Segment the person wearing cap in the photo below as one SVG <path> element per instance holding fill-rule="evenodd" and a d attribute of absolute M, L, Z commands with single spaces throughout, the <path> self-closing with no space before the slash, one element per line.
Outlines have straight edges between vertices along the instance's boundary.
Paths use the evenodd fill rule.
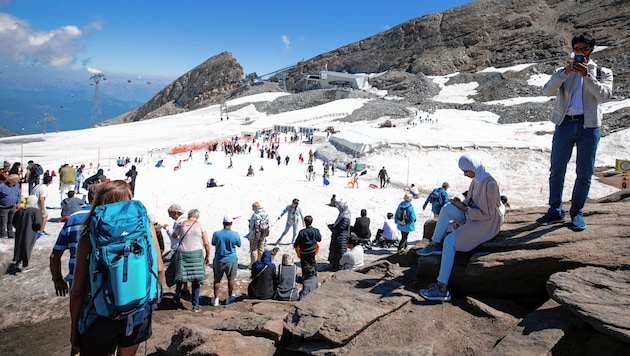
<path fill-rule="evenodd" d="M 590 57 L 595 51 L 596 39 L 590 33 L 581 33 L 573 36 L 571 46 L 574 56 L 565 66 L 557 69 L 543 87 L 543 95 L 556 97 L 555 107 L 551 114 L 550 121 L 555 124 L 550 157 L 550 164 L 548 208 L 546 214 L 536 220 L 537 224 L 545 226 L 550 224 L 565 223 L 565 212 L 563 208 L 563 191 L 567 166 L 571 158 L 574 146 L 576 148 L 575 167 L 576 177 L 571 197 L 571 207 L 569 211 L 572 229 L 583 230 L 587 227 L 583 217 L 583 209 L 588 197 L 595 165 L 597 148 L 600 139 L 603 111 L 600 105 L 611 99 L 613 90 L 613 72 L 609 69 L 598 65 Z"/>
<path fill-rule="evenodd" d="M 264 250 L 266 237 L 269 235 L 269 222 L 268 215 L 260 202 L 253 202 L 252 207 L 253 213 L 249 220 L 249 232 L 247 236 L 249 240 L 250 252 L 250 267 L 256 261 L 261 259 Z M 263 228 L 266 224 L 267 228 Z"/>
<path fill-rule="evenodd" d="M 425 210 L 428 204 L 431 203 L 431 210 L 433 213 L 435 219 L 437 219 L 442 208 L 448 201 L 448 195 L 447 190 L 449 187 L 449 182 L 443 182 L 442 186 L 434 189 L 429 195 L 425 201 L 423 205 L 423 210 Z"/>
<path fill-rule="evenodd" d="M 275 245 L 279 244 L 290 228 L 293 228 L 292 234 L 292 239 L 291 243 L 294 244 L 298 231 L 298 225 L 301 221 L 304 228 L 304 217 L 301 210 L 299 206 L 299 199 L 295 198 L 281 213 L 277 220 L 281 219 L 283 215 L 287 214 L 287 219 L 284 231 L 276 242 Z"/>
<path fill-rule="evenodd" d="M 174 220 L 174 223 L 170 226 L 167 224 L 162 225 L 162 227 L 166 232 L 171 242 L 170 248 L 174 251 L 178 248 L 179 244 L 179 240 L 172 238 L 172 233 L 180 222 L 187 219 L 184 215 L 185 210 L 179 204 L 175 203 L 170 205 L 167 211 L 170 218 Z"/>
<path fill-rule="evenodd" d="M 167 210 L 169 217 L 174 220 L 173 225 L 165 224 L 161 226 L 165 230 L 170 242 L 170 249 L 167 253 L 163 254 L 162 259 L 165 263 L 170 262 L 174 254 L 177 250 L 179 246 L 180 240 L 173 237 L 173 233 L 177 227 L 182 221 L 186 220 L 185 211 L 179 203 L 172 203 Z M 182 287 L 181 295 L 186 296 L 188 295 L 189 291 L 187 282 L 183 282 Z M 156 229 L 158 228 L 156 225 Z"/>
<path fill-rule="evenodd" d="M 241 240 L 240 235 L 231 229 L 233 220 L 232 218 L 226 215 L 223 219 L 223 229 L 214 232 L 211 241 L 211 245 L 216 247 L 213 262 L 213 270 L 214 284 L 213 286 L 214 296 L 211 300 L 211 306 L 219 306 L 219 294 L 222 276 L 226 275 L 228 282 L 228 296 L 226 300 L 226 305 L 232 303 L 236 298 L 234 295 L 235 279 L 237 275 L 238 265 L 238 257 L 236 247 L 241 247 Z"/>

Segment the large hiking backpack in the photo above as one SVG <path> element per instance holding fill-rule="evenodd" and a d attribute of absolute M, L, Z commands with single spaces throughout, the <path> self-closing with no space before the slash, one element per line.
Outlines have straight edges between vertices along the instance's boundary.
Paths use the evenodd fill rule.
<path fill-rule="evenodd" d="M 117 320 L 127 320 L 127 335 L 131 334 L 133 327 L 142 323 L 151 312 L 151 308 L 159 302 L 161 288 L 158 279 L 158 256 L 151 236 L 150 225 L 146 209 L 140 201 L 129 200 L 95 207 L 90 222 L 89 233 L 92 250 L 89 256 L 89 278 L 91 297 L 83 312 L 83 316 L 79 323 L 79 330 L 82 334 L 99 316 Z"/>
<path fill-rule="evenodd" d="M 265 215 L 266 216 L 261 216 L 260 219 L 256 220 L 255 225 L 255 237 L 257 238 L 264 237 L 262 238 L 269 236 L 270 230 L 270 225 L 268 217 Z"/>
<path fill-rule="evenodd" d="M 444 204 L 445 203 L 442 195 L 439 188 L 435 188 L 430 194 L 430 198 L 429 201 L 431 202 L 433 206 L 439 207 L 441 208 Z"/>
<path fill-rule="evenodd" d="M 405 207 L 399 207 L 398 212 L 396 218 L 396 223 L 403 226 L 406 225 L 410 222 L 410 218 L 409 207 L 407 206 Z"/>

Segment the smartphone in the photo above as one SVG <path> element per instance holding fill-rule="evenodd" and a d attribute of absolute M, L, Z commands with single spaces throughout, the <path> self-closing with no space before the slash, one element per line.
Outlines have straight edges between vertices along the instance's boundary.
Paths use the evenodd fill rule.
<path fill-rule="evenodd" d="M 582 54 L 575 54 L 574 57 L 574 62 L 583 63 L 585 60 L 585 56 Z"/>

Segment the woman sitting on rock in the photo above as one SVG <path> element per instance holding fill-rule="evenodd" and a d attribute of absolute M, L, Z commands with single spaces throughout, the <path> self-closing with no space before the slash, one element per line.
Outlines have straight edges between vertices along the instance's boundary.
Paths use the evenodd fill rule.
<path fill-rule="evenodd" d="M 438 301 L 451 301 L 451 296 L 447 288 L 447 286 L 454 263 L 455 251 L 467 252 L 497 235 L 504 220 L 504 206 L 501 202 L 499 189 L 496 180 L 486 171 L 485 166 L 478 160 L 463 154 L 459 160 L 458 164 L 465 176 L 472 179 L 465 201 L 461 201 L 456 197 L 452 199 L 441 209 L 431 241 L 427 246 L 416 253 L 421 256 L 442 255 L 440 269 L 436 284 L 432 284 L 426 289 L 422 289 L 418 292 L 424 299 Z M 451 219 L 455 222 L 459 227 L 444 238 Z"/>

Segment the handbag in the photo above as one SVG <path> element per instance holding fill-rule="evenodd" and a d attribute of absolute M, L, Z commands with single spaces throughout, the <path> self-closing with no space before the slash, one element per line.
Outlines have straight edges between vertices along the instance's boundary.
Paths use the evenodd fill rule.
<path fill-rule="evenodd" d="M 176 284 L 177 262 L 181 260 L 180 256 L 175 256 L 180 253 L 179 248 L 172 253 L 170 257 L 170 261 L 165 271 L 165 282 L 169 288 Z M 194 222 L 180 239 L 180 245 L 183 240 L 192 227 L 195 223 Z"/>

